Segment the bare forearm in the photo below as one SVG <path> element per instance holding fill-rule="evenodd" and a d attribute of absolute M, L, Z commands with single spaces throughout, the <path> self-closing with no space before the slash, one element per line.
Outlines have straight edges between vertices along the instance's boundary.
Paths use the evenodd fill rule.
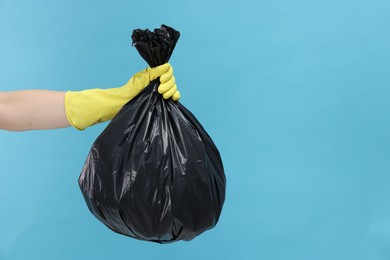
<path fill-rule="evenodd" d="M 66 116 L 64 102 L 65 92 L 41 90 L 22 90 L 24 91 L 6 92 L 0 92 L 0 129 L 15 131 L 61 128 L 71 126 Z"/>

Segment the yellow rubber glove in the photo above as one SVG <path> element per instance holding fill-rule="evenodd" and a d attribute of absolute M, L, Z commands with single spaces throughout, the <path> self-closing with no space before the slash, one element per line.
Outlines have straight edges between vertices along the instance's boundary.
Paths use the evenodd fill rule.
<path fill-rule="evenodd" d="M 71 125 L 78 130 L 83 130 L 88 127 L 98 123 L 104 122 L 113 118 L 124 105 L 142 91 L 152 81 L 160 77 L 160 85 L 157 91 L 166 99 L 172 98 L 173 101 L 178 101 L 180 97 L 180 94 L 177 88 L 173 74 L 173 70 L 170 64 L 168 63 L 154 68 L 148 68 L 137 73 L 123 86 L 118 88 L 104 89 L 92 89 L 76 92 L 68 91 L 65 96 L 65 107 L 66 115 Z"/>

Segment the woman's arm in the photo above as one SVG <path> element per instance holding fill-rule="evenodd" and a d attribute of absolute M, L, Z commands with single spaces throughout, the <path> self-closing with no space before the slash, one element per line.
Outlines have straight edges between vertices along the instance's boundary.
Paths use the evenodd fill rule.
<path fill-rule="evenodd" d="M 4 92 L 0 92 L 0 129 L 12 131 L 19 131 L 45 129 L 62 128 L 71 126 L 66 116 L 64 102 L 65 96 L 65 92 L 41 90 L 22 90 L 24 91 Z"/>
<path fill-rule="evenodd" d="M 121 108 L 125 104 L 134 97 L 153 80 L 160 78 L 159 92 L 166 99 L 170 98 L 175 101 L 179 100 L 180 94 L 177 88 L 173 74 L 173 68 L 168 63 L 152 68 L 148 68 L 137 73 L 124 85 L 118 88 L 104 89 L 91 89 L 83 91 L 73 92 L 72 91 L 64 92 L 41 90 L 29 90 L 10 92 L 0 92 L 0 129 L 14 131 L 18 131 L 61 128 L 71 126 L 77 129 L 82 130 L 92 125 L 112 119 Z"/>

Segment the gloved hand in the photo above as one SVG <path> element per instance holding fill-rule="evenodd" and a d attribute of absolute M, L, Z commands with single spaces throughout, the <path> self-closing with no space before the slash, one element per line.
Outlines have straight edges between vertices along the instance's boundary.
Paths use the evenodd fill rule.
<path fill-rule="evenodd" d="M 104 89 L 92 89 L 76 92 L 68 91 L 65 96 L 65 109 L 67 118 L 72 126 L 79 130 L 83 130 L 88 127 L 98 123 L 104 122 L 113 118 L 122 107 L 125 104 L 143 90 L 152 81 L 160 77 L 160 85 L 157 91 L 166 99 L 170 98 L 175 101 L 179 101 L 180 94 L 175 83 L 175 79 L 173 75 L 173 70 L 169 63 L 167 63 L 160 66 L 152 68 L 148 68 L 137 73 L 123 86 L 118 88 Z"/>

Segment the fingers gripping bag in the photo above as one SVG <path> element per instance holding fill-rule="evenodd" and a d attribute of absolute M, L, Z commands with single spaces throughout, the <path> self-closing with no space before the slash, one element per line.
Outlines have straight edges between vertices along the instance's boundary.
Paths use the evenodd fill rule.
<path fill-rule="evenodd" d="M 92 214 L 113 231 L 137 239 L 162 243 L 166 243 L 182 240 L 190 240 L 215 226 L 220 216 L 225 197 L 226 180 L 219 152 L 211 139 L 194 115 L 178 102 L 164 99 L 158 92 L 159 80 L 152 81 L 137 97 L 126 103 L 93 144 L 79 178 L 79 184 L 85 200 Z M 163 24 L 160 28 L 153 31 L 137 29 L 133 31 L 132 38 L 134 46 L 151 67 L 162 65 L 168 61 L 181 33 Z"/>

